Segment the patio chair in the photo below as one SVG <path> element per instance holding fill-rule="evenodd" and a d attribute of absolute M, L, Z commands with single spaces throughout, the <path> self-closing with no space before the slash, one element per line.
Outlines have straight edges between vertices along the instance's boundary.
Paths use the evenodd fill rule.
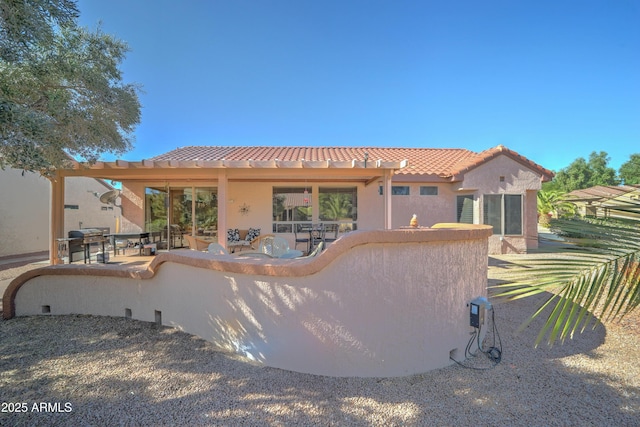
<path fill-rule="evenodd" d="M 327 224 L 325 227 L 325 236 L 323 241 L 326 243 L 330 243 L 338 239 L 339 225 L 337 224 Z"/>
<path fill-rule="evenodd" d="M 293 228 L 295 241 L 294 248 L 295 249 L 297 249 L 297 244 L 302 243 L 304 244 L 306 249 L 308 250 L 310 240 L 308 231 L 302 229 L 302 225 L 300 224 L 295 224 Z M 299 234 L 303 234 L 300 237 Z"/>
<path fill-rule="evenodd" d="M 324 249 L 325 243 L 323 242 L 319 242 L 317 246 L 314 248 L 312 252 L 308 254 L 305 258 L 310 258 L 318 256 Z"/>
<path fill-rule="evenodd" d="M 258 247 L 259 248 L 261 243 L 263 239 L 271 238 L 274 237 L 274 234 L 265 234 L 257 237 L 252 240 L 249 245 L 251 249 L 255 251 Z"/>
<path fill-rule="evenodd" d="M 207 250 L 207 252 L 213 255 L 228 255 L 228 251 L 221 245 L 218 243 L 209 243 Z"/>
<path fill-rule="evenodd" d="M 190 249 L 193 250 L 203 251 L 206 250 L 211 242 L 196 238 L 196 237 L 189 235 L 182 236 L 186 239 Z"/>
<path fill-rule="evenodd" d="M 257 252 L 266 254 L 273 257 L 279 257 L 288 252 L 289 250 L 289 245 L 287 241 L 283 238 L 278 236 L 265 236 L 260 242 Z"/>
<path fill-rule="evenodd" d="M 311 241 L 310 242 L 310 246 L 311 248 L 316 246 L 319 242 L 323 242 L 325 239 L 325 226 L 322 222 L 318 224 L 313 224 L 312 227 L 310 237 Z"/>
<path fill-rule="evenodd" d="M 236 250 L 242 250 L 246 249 L 253 248 L 254 241 L 260 236 L 261 228 L 251 228 L 244 230 L 243 228 L 242 230 L 235 228 L 237 229 L 227 229 L 227 246 L 233 254 Z"/>

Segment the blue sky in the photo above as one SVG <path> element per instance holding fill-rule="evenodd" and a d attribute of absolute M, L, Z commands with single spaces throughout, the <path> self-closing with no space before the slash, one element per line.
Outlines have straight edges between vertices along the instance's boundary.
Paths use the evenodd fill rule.
<path fill-rule="evenodd" d="M 447 1 L 215 0 L 79 0 L 80 24 L 95 29 L 102 20 L 102 30 L 127 42 L 131 49 L 122 67 L 125 82 L 142 84 L 142 121 L 136 131 L 135 149 L 121 157 L 128 160 L 141 160 L 186 145 L 386 146 L 393 147 L 466 148 L 477 152 L 502 144 L 549 169 L 558 170 L 594 151 L 606 151 L 611 158 L 609 165 L 617 169 L 634 153 L 640 153 L 640 3 L 635 0 L 599 1 Z"/>

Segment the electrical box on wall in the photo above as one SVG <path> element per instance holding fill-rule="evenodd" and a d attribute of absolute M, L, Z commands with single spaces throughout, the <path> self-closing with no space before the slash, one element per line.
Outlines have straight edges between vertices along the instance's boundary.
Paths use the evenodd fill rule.
<path fill-rule="evenodd" d="M 484 314 L 488 304 L 488 300 L 484 297 L 478 297 L 473 300 L 469 303 L 470 313 L 470 326 L 474 328 L 480 328 L 484 323 Z"/>

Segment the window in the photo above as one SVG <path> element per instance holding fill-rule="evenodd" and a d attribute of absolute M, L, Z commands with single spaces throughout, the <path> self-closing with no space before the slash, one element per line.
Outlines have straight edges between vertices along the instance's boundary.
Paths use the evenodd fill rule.
<path fill-rule="evenodd" d="M 522 195 L 517 195 L 501 194 L 499 195 L 484 195 L 484 224 L 492 225 L 494 234 L 509 235 L 522 235 Z"/>
<path fill-rule="evenodd" d="M 420 186 L 420 195 L 423 196 L 437 196 L 438 194 L 438 187 L 436 186 Z"/>
<path fill-rule="evenodd" d="M 339 223 L 342 230 L 354 230 L 357 228 L 355 223 L 357 220 L 357 187 L 319 187 L 319 221 L 326 223 Z"/>
<path fill-rule="evenodd" d="M 410 187 L 408 186 L 392 186 L 392 195 L 410 195 Z"/>
<path fill-rule="evenodd" d="M 456 221 L 459 223 L 466 223 L 473 224 L 474 222 L 473 195 L 463 195 L 461 196 L 457 196 L 457 210 Z"/>
<path fill-rule="evenodd" d="M 167 225 L 167 209 L 169 204 L 169 200 L 166 192 L 161 190 L 147 187 L 145 190 L 145 231 L 150 232 L 157 232 L 165 229 Z"/>
<path fill-rule="evenodd" d="M 273 232 L 280 233 L 294 232 L 292 227 L 295 222 L 308 222 L 312 221 L 312 193 L 310 188 L 300 187 L 273 187 L 273 205 L 272 209 L 273 223 Z"/>

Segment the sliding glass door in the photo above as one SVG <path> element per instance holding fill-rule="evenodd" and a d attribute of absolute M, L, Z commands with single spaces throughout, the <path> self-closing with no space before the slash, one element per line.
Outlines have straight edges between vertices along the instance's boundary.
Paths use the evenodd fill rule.
<path fill-rule="evenodd" d="M 177 186 L 175 187 L 146 187 L 145 192 L 145 231 L 152 233 L 152 238 L 158 245 L 159 249 L 182 247 L 184 234 L 215 238 L 217 233 L 218 208 L 217 203 L 217 187 L 195 187 Z"/>

